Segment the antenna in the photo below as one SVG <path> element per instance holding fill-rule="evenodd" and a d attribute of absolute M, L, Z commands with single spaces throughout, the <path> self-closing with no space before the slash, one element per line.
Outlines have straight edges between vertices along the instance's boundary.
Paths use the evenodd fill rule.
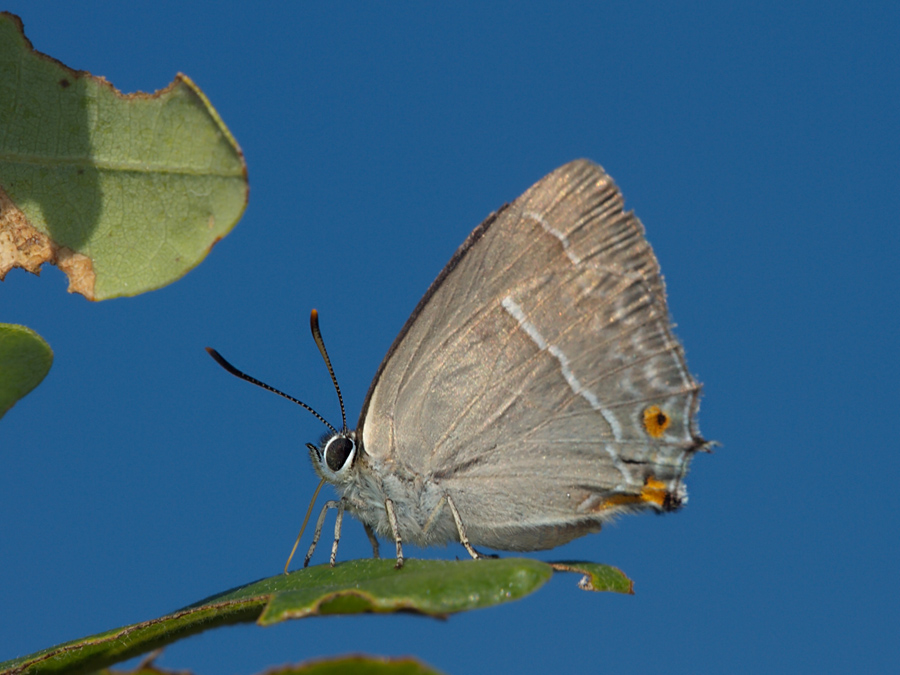
<path fill-rule="evenodd" d="M 326 426 L 334 433 L 338 433 L 336 429 L 316 411 L 312 407 L 293 397 L 239 370 L 230 363 L 215 350 L 206 346 L 206 350 L 218 364 L 231 374 L 285 398 L 299 405 L 308 411 Z M 321 342 L 321 336 L 319 335 L 317 343 Z M 324 346 L 320 346 L 320 350 L 324 351 Z M 343 404 L 341 404 L 342 412 L 343 415 Z M 346 430 L 346 422 L 344 422 L 344 427 Z M 330 362 L 329 365 L 329 371 L 331 372 Z M 332 372 L 332 378 L 334 381 L 334 376 Z M 317 324 L 315 327 L 317 331 Z"/>
<path fill-rule="evenodd" d="M 342 416 L 343 430 L 347 430 L 345 409 L 340 389 L 329 357 L 326 350 L 319 326 L 317 309 L 312 309 L 310 319 L 310 324 L 313 337 L 324 360 L 331 378 L 338 397 Z"/>

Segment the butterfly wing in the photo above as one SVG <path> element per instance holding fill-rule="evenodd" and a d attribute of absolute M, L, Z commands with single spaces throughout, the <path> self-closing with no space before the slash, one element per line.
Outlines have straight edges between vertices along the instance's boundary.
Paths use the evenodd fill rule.
<path fill-rule="evenodd" d="M 658 264 L 636 217 L 623 211 L 623 198 L 610 177 L 598 165 L 582 160 L 567 164 L 538 182 L 521 197 L 476 228 L 429 289 L 389 351 L 370 387 L 359 425 L 364 453 L 395 474 L 437 484 L 456 504 L 472 543 L 505 550 L 530 550 L 552 547 L 593 530 L 614 513 L 648 507 L 671 511 L 687 499 L 682 482 L 693 453 L 705 445 L 694 422 L 700 388 L 687 370 L 681 345 L 672 334 Z"/>

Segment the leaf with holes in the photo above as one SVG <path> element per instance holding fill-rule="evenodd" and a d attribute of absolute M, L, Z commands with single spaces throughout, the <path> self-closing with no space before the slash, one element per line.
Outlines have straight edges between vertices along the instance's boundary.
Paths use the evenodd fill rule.
<path fill-rule="evenodd" d="M 174 282 L 203 260 L 213 245 L 233 228 L 243 212 L 248 194 L 246 169 L 240 148 L 201 90 L 186 76 L 179 74 L 169 86 L 153 94 L 123 94 L 102 78 L 71 69 L 32 48 L 17 16 L 0 12 L 0 270 L 0 280 L 14 266 L 37 273 L 44 261 L 59 266 L 69 278 L 69 289 L 93 300 L 135 295 Z"/>

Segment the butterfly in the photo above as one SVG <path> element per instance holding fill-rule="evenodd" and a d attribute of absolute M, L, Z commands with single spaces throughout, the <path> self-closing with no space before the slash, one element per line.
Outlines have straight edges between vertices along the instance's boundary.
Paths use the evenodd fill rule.
<path fill-rule="evenodd" d="M 309 562 L 329 508 L 338 510 L 331 563 L 335 560 L 344 511 L 361 520 L 378 556 L 377 534 L 394 541 L 398 568 L 403 564 L 402 542 L 425 546 L 459 541 L 474 559 L 482 556 L 475 547 L 507 551 L 532 551 L 552 548 L 594 531 L 619 514 L 647 510 L 662 512 L 676 511 L 688 500 L 684 480 L 694 454 L 712 445 L 701 437 L 696 421 L 701 387 L 687 369 L 682 346 L 672 333 L 659 266 L 637 217 L 623 210 L 623 195 L 600 166 L 580 159 L 557 169 L 484 221 L 467 238 L 428 289 L 388 351 L 372 381 L 355 429 L 332 427 L 309 406 L 237 370 L 214 350 L 207 349 L 230 372 L 301 404 L 332 429 L 319 444 L 307 444 L 314 469 L 340 496 L 323 507 L 305 564 Z M 312 331 L 341 397 L 313 309 Z"/>

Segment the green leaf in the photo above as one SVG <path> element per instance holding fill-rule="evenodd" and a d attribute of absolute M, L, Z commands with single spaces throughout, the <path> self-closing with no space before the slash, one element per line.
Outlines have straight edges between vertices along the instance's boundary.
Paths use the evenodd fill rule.
<path fill-rule="evenodd" d="M 53 360 L 53 351 L 40 335 L 25 326 L 10 324 L 0 324 L 0 419 L 20 399 L 26 395 L 42 381 L 49 371 Z"/>
<path fill-rule="evenodd" d="M 362 655 L 353 655 L 332 658 L 316 659 L 297 664 L 290 664 L 266 670 L 264 675 L 441 675 L 440 672 L 411 657 L 386 657 Z M 173 671 L 161 668 L 153 663 L 155 654 L 129 671 L 106 670 L 98 671 L 98 675 L 190 675 L 189 671 Z"/>
<path fill-rule="evenodd" d="M 0 12 L 0 268 L 0 279 L 16 265 L 37 273 L 43 261 L 58 265 L 69 276 L 70 290 L 96 300 L 137 294 L 161 287 L 181 277 L 205 258 L 214 243 L 231 231 L 245 208 L 248 192 L 246 169 L 240 148 L 203 93 L 190 79 L 180 73 L 168 87 L 153 94 L 123 94 L 102 78 L 71 69 L 32 48 L 17 16 Z"/>
<path fill-rule="evenodd" d="M 333 567 L 323 565 L 308 569 L 302 587 L 283 592 L 274 597 L 260 617 L 259 624 L 265 625 L 316 614 L 335 614 L 410 610 L 433 616 L 444 616 L 456 612 L 487 607 L 523 597 L 543 585 L 551 575 L 550 567 L 538 561 L 512 558 L 511 559 L 448 561 L 410 559 L 401 570 L 394 569 L 394 561 L 389 559 L 369 559 L 352 561 Z"/>
<path fill-rule="evenodd" d="M 586 575 L 579 581 L 579 587 L 583 590 L 616 592 L 626 594 L 634 594 L 632 581 L 619 569 L 611 566 L 587 562 L 562 561 L 551 564 L 554 570 L 568 572 L 577 572 Z"/>
<path fill-rule="evenodd" d="M 257 581 L 208 598 L 169 615 L 66 643 L 29 656 L 0 664 L 0 675 L 16 673 L 79 673 L 93 671 L 152 650 L 193 634 L 220 626 L 253 621 L 266 626 L 286 619 L 331 614 L 408 611 L 441 618 L 456 612 L 487 607 L 521 598 L 540 588 L 551 577 L 553 566 L 526 557 L 459 561 L 407 560 L 402 570 L 394 570 L 394 560 L 367 559 L 346 562 L 333 567 L 321 565 Z M 588 563 L 566 563 L 566 569 L 581 571 L 605 566 Z"/>
<path fill-rule="evenodd" d="M 266 675 L 344 675 L 348 674 L 359 675 L 440 675 L 440 672 L 411 657 L 395 658 L 374 657 L 361 655 L 311 661 L 295 665 L 289 665 L 266 671 Z"/>

